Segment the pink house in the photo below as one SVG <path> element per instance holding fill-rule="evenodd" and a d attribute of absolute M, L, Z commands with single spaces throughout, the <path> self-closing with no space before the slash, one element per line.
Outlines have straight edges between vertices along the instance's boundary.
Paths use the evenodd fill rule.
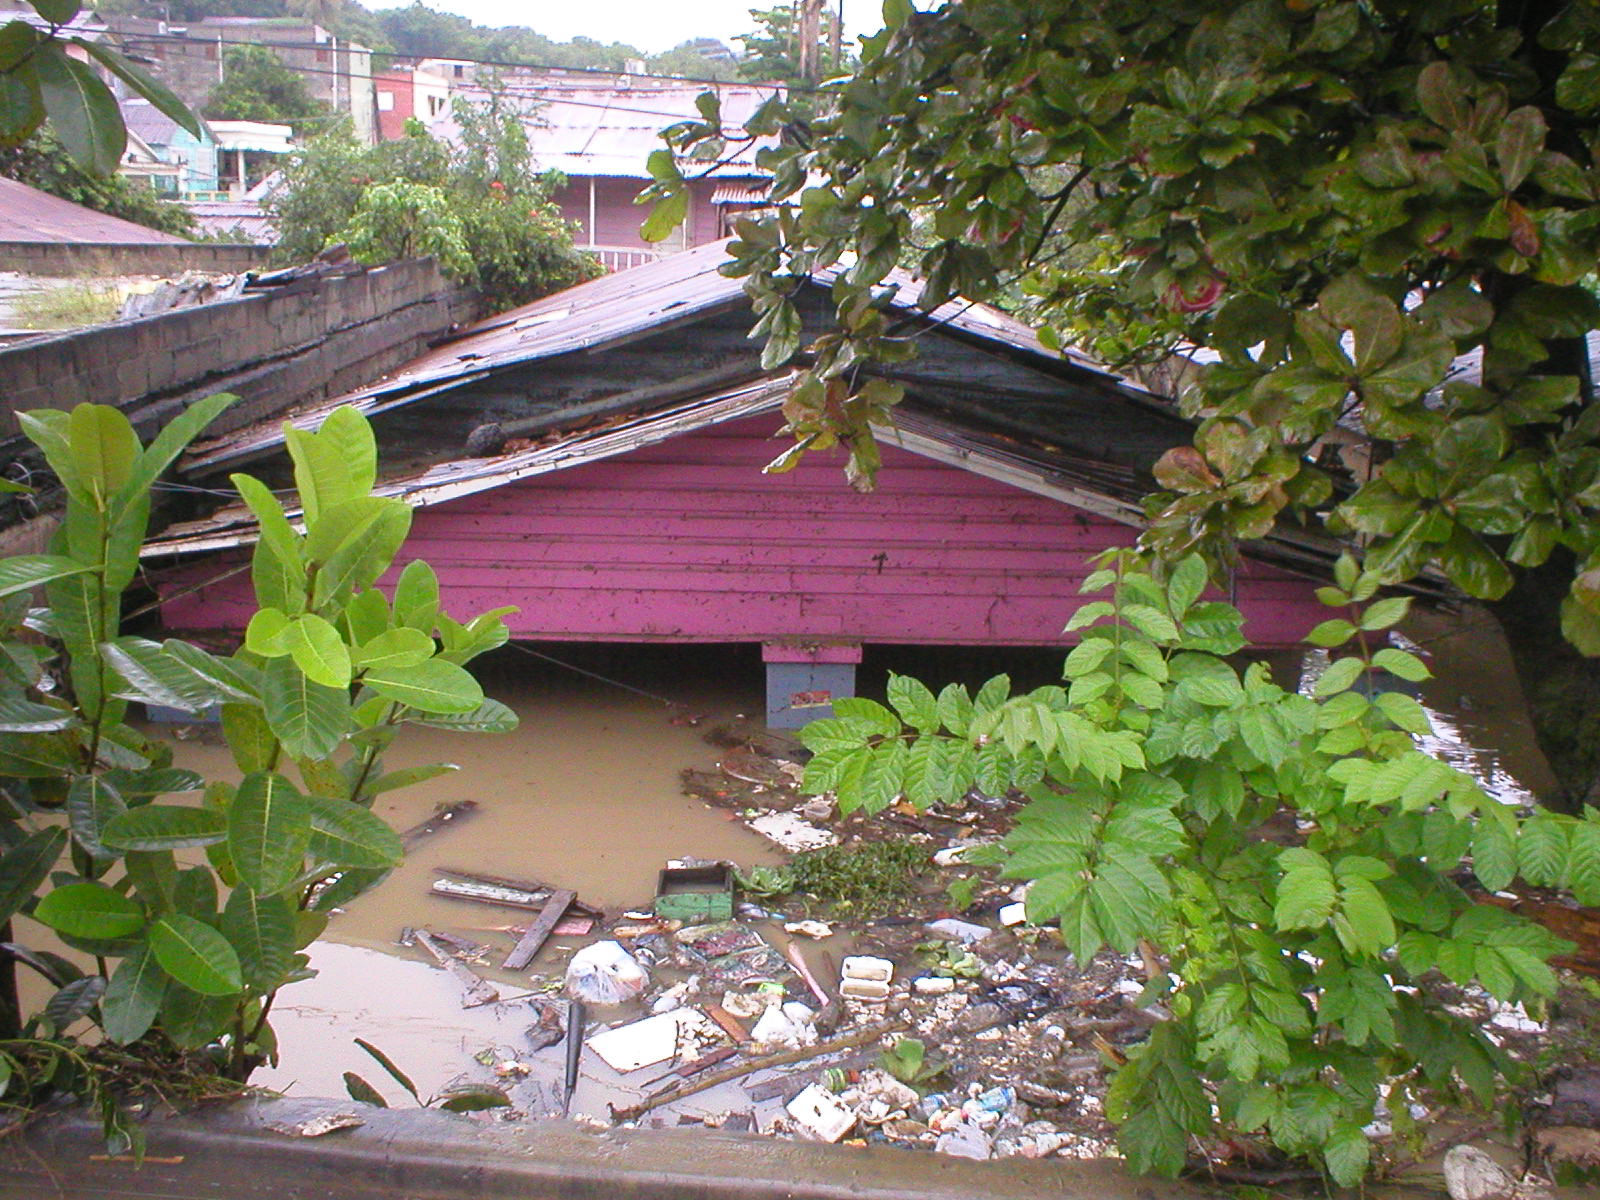
<path fill-rule="evenodd" d="M 371 414 L 386 458 L 397 464 L 380 486 L 418 508 L 406 552 L 434 564 L 451 604 L 465 610 L 516 603 L 513 635 L 524 640 L 759 644 L 768 670 L 769 722 L 796 725 L 851 688 L 863 644 L 1059 647 L 1089 555 L 1136 538 L 1148 464 L 1189 430 L 1162 402 L 1091 366 L 1044 350 L 1025 328 L 989 309 L 934 312 L 917 360 L 892 368 L 908 390 L 893 427 L 880 430 L 884 464 L 875 492 L 851 491 L 832 455 L 815 454 L 786 476 L 760 473 L 786 442 L 773 440 L 790 375 L 763 372 L 746 334 L 751 318 L 737 283 L 715 274 L 723 250 L 715 245 L 583 285 L 489 321 L 376 385 L 339 400 Z M 188 591 L 241 558 L 253 531 L 243 510 L 227 509 L 170 529 L 145 552 L 170 600 L 162 614 L 173 629 L 239 631 L 253 608 L 243 575 Z M 1233 584 L 1252 636 L 1262 646 L 1292 647 L 1320 617 L 1308 577 L 1316 560 L 1292 541 L 1256 545 Z M 196 449 L 180 467 L 194 481 L 247 467 L 281 481 L 281 432 L 264 424 Z M 296 423 L 316 425 L 331 405 L 295 414 Z M 819 318 L 827 296 L 820 285 L 804 307 Z"/>

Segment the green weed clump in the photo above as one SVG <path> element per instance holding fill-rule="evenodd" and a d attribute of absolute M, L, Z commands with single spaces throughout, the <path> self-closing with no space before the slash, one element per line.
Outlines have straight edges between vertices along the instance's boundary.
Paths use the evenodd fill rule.
<path fill-rule="evenodd" d="M 793 873 L 794 890 L 845 907 L 879 907 L 907 898 L 915 892 L 919 874 L 928 866 L 928 853 L 925 847 L 907 838 L 895 838 L 882 841 L 848 846 L 830 846 L 797 854 L 790 865 Z"/>

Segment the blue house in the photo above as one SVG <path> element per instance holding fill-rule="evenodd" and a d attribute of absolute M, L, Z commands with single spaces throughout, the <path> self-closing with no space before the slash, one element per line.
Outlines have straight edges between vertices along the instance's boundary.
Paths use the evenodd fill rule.
<path fill-rule="evenodd" d="M 175 199 L 213 199 L 218 191 L 218 150 L 214 134 L 204 120 L 200 120 L 201 137 L 197 138 L 143 98 L 127 98 L 120 102 L 129 138 L 120 173 L 130 176 L 144 178 L 159 192 Z"/>

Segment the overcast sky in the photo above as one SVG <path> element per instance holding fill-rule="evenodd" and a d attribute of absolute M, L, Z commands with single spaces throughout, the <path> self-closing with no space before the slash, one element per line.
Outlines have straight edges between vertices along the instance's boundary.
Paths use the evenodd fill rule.
<path fill-rule="evenodd" d="M 424 0 L 428 7 L 465 16 L 481 26 L 525 25 L 559 42 L 582 36 L 604 43 L 620 42 L 631 44 L 648 53 L 661 53 L 693 37 L 712 36 L 740 49 L 731 39 L 754 29 L 749 10 L 779 6 L 784 0 L 753 3 L 749 0 L 683 0 L 675 5 L 661 0 Z M 882 25 L 880 0 L 843 0 L 847 39 L 875 31 Z M 375 8 L 402 6 L 401 0 L 376 0 L 368 5 Z M 828 0 L 830 9 L 841 0 Z"/>

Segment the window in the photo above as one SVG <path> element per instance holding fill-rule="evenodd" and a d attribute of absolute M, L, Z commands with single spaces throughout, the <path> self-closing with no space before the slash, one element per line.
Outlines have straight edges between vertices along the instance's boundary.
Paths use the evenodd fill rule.
<path fill-rule="evenodd" d="M 377 109 L 384 112 L 393 111 L 395 104 L 395 98 L 394 93 L 386 91 L 377 91 Z"/>

